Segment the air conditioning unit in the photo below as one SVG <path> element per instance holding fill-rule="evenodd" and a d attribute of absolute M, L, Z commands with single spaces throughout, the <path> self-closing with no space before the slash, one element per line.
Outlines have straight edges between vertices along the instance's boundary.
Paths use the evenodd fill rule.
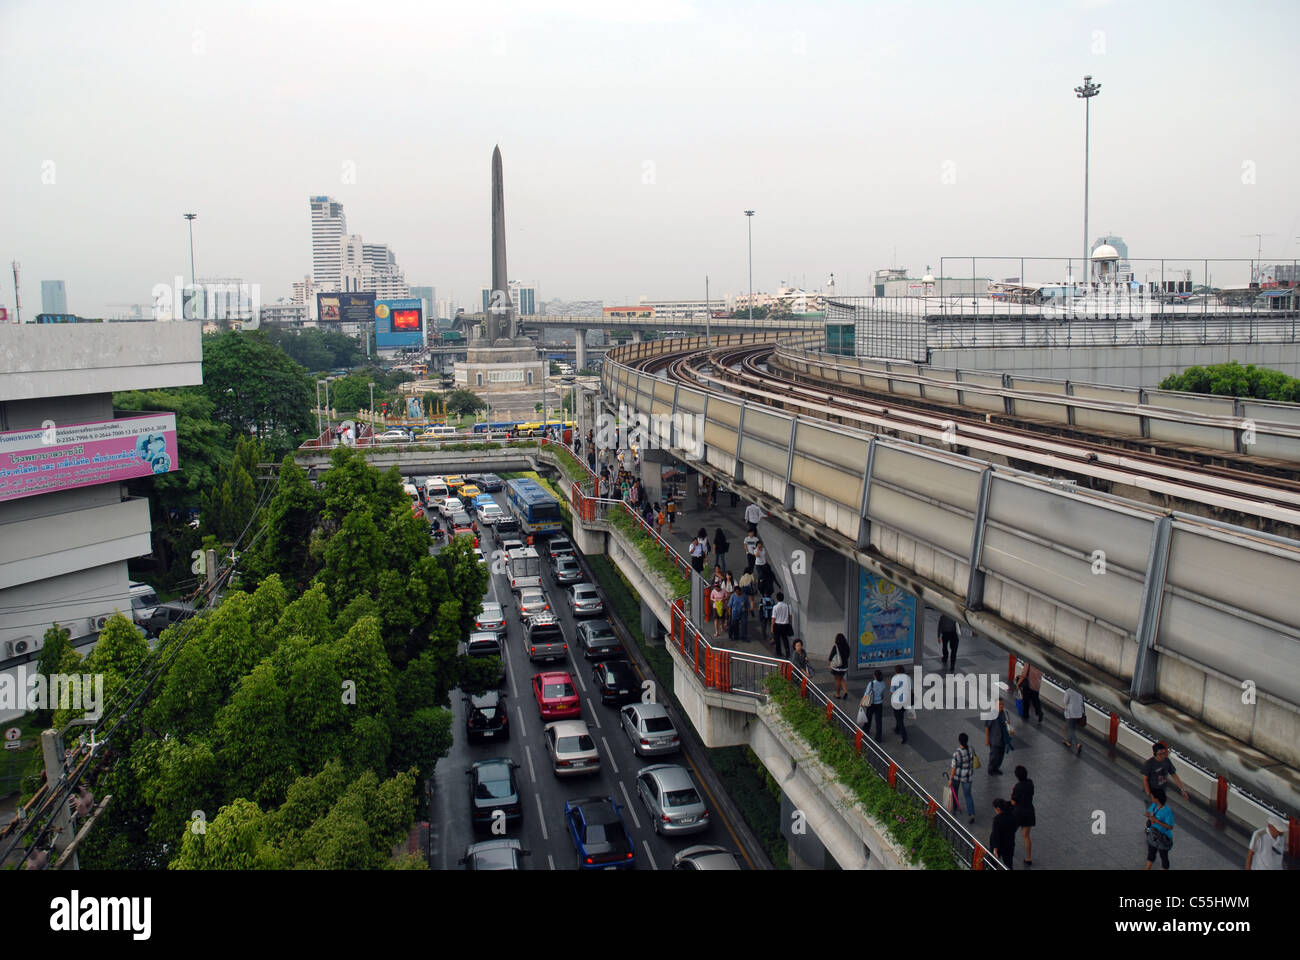
<path fill-rule="evenodd" d="M 5 641 L 4 650 L 7 657 L 16 657 L 39 651 L 43 645 L 43 639 L 32 636 L 27 636 Z"/>
<path fill-rule="evenodd" d="M 102 631 L 106 626 L 112 614 L 108 615 L 104 615 L 92 618 L 92 626 L 94 631 L 97 632 Z"/>

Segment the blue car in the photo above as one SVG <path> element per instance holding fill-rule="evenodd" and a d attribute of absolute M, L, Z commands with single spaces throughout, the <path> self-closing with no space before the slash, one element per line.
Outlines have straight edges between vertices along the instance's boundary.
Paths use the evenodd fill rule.
<path fill-rule="evenodd" d="M 473 498 L 472 504 L 474 512 L 477 512 L 483 505 L 496 502 L 490 494 L 485 493 L 481 493 Z"/>
<path fill-rule="evenodd" d="M 587 870 L 606 869 L 635 869 L 634 843 L 621 816 L 622 807 L 611 797 L 594 796 L 567 801 L 565 805 L 565 820 L 576 851 L 578 868 Z"/>

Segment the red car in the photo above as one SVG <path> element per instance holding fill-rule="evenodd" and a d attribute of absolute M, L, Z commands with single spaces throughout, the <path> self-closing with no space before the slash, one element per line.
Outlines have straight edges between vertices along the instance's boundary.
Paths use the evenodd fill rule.
<path fill-rule="evenodd" d="M 568 672 L 549 672 L 534 675 L 532 685 L 542 719 L 546 721 L 581 717 L 581 712 L 579 698 L 573 680 Z"/>

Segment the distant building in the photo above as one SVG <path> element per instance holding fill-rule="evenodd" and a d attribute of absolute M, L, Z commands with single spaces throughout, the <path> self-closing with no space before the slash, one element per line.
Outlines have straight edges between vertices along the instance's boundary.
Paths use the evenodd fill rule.
<path fill-rule="evenodd" d="M 674 321 L 706 320 L 710 304 L 715 310 L 724 303 L 721 297 L 716 300 L 695 299 L 681 300 L 655 301 L 643 297 L 638 300 L 637 307 L 653 309 L 655 322 L 661 322 L 666 326 L 671 326 Z"/>
<path fill-rule="evenodd" d="M 375 293 L 377 299 L 399 299 L 409 297 L 409 287 L 392 251 L 385 244 L 365 244 L 360 235 L 349 235 L 340 240 L 342 291 Z"/>
<path fill-rule="evenodd" d="M 346 235 L 346 222 L 342 204 L 327 196 L 310 197 L 312 249 L 312 275 L 319 290 L 323 292 L 342 290 L 342 267 L 340 243 Z"/>
<path fill-rule="evenodd" d="M 1116 235 L 1106 235 L 1097 239 L 1091 246 L 1090 257 L 1095 257 L 1097 249 L 1103 246 L 1110 246 L 1116 253 L 1114 269 L 1119 278 L 1133 279 L 1131 265 L 1129 261 L 1129 250 L 1124 240 Z"/>
<path fill-rule="evenodd" d="M 309 303 L 297 303 L 281 301 L 273 304 L 262 305 L 260 312 L 262 325 L 273 324 L 288 328 L 306 328 L 316 326 L 315 322 L 310 315 L 311 311 Z"/>
<path fill-rule="evenodd" d="M 61 280 L 41 281 L 42 313 L 48 314 L 63 315 L 68 313 L 65 283 Z"/>
<path fill-rule="evenodd" d="M 537 314 L 536 303 L 536 287 L 528 286 L 516 281 L 510 281 L 508 285 L 510 298 L 516 316 L 529 316 Z M 492 291 L 484 287 L 481 291 L 481 308 L 486 313 L 489 309 Z"/>
<path fill-rule="evenodd" d="M 448 297 L 437 300 L 436 307 L 435 316 L 440 319 L 454 320 L 458 309 L 457 300 Z"/>

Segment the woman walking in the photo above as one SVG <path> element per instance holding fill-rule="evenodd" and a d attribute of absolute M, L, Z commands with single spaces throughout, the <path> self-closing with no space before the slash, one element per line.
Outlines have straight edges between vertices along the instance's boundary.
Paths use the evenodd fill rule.
<path fill-rule="evenodd" d="M 1154 802 L 1147 808 L 1146 814 L 1147 824 L 1146 828 L 1147 856 L 1145 870 L 1150 871 L 1158 853 L 1164 870 L 1169 869 L 1169 852 L 1173 844 L 1174 815 L 1167 803 L 1167 795 L 1162 787 L 1155 787 L 1150 791 Z"/>
<path fill-rule="evenodd" d="M 727 567 L 726 557 L 729 550 L 729 543 L 725 533 L 720 526 L 716 531 L 713 543 L 717 566 L 721 569 L 725 571 Z"/>
<path fill-rule="evenodd" d="M 795 667 L 806 674 L 810 674 L 808 659 L 803 643 L 802 639 L 795 639 L 793 646 L 793 650 L 790 658 Z"/>
<path fill-rule="evenodd" d="M 850 652 L 847 640 L 844 634 L 840 633 L 836 635 L 833 647 L 828 662 L 835 686 L 834 698 L 845 699 L 849 696 L 845 679 L 848 668 Z"/>
<path fill-rule="evenodd" d="M 725 612 L 727 595 L 721 580 L 717 578 L 715 573 L 714 584 L 710 592 L 710 600 L 713 606 L 714 622 L 714 638 L 718 639 L 720 635 L 720 629 L 726 622 Z"/>
<path fill-rule="evenodd" d="M 1027 868 L 1032 866 L 1031 828 L 1037 824 L 1033 802 L 1034 790 L 1034 782 L 1028 778 L 1027 769 L 1022 765 L 1017 765 L 1013 771 L 1017 781 L 1012 791 L 1011 799 L 1017 823 L 1021 830 L 1025 850 L 1024 864 Z"/>

